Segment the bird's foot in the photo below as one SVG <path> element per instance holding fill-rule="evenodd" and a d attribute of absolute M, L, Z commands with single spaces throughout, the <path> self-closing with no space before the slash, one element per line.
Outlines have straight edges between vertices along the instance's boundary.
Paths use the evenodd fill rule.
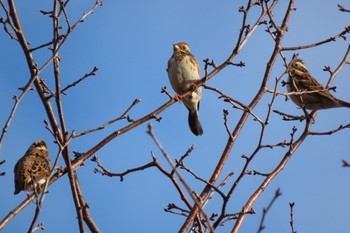
<path fill-rule="evenodd" d="M 195 83 L 191 85 L 191 90 L 194 91 L 198 89 L 198 85 L 196 85 Z"/>
<path fill-rule="evenodd" d="M 177 94 L 176 94 L 174 98 L 176 101 L 180 101 L 183 97 L 183 95 Z"/>

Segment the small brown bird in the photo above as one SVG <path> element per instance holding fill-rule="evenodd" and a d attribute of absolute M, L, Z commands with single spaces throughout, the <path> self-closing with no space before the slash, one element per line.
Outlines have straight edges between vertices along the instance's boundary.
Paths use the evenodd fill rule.
<path fill-rule="evenodd" d="M 338 99 L 332 95 L 314 78 L 311 75 L 301 59 L 295 58 L 289 63 L 288 69 L 289 77 L 287 83 L 287 92 L 310 92 L 300 95 L 290 95 L 291 100 L 300 107 L 305 107 L 306 109 L 313 110 L 327 109 L 331 108 L 346 107 L 350 108 L 350 103 Z"/>
<path fill-rule="evenodd" d="M 169 58 L 167 69 L 168 75 L 171 85 L 176 93 L 181 96 L 187 90 L 194 86 L 195 82 L 200 79 L 200 69 L 195 57 L 191 54 L 190 49 L 188 44 L 184 42 L 180 42 L 173 45 L 173 53 L 170 59 Z M 191 131 L 197 136 L 202 135 L 203 131 L 199 118 L 199 114 L 198 113 L 202 91 L 201 87 L 199 87 L 189 95 L 185 96 L 182 100 L 189 111 L 188 120 Z"/>
<path fill-rule="evenodd" d="M 23 157 L 19 159 L 14 168 L 14 176 L 15 190 L 14 195 L 18 194 L 21 190 L 29 191 L 34 189 L 36 191 L 41 188 L 40 185 L 44 184 L 48 178 L 50 174 L 50 161 L 48 153 L 48 149 L 46 144 L 44 140 L 37 140 L 31 145 Z"/>

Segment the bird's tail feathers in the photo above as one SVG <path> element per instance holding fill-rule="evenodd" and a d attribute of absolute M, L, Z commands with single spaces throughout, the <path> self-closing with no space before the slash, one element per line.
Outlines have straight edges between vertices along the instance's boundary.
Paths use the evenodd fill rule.
<path fill-rule="evenodd" d="M 198 111 L 196 110 L 192 111 L 189 111 L 188 121 L 190 129 L 191 129 L 192 133 L 196 135 L 197 136 L 199 136 L 203 134 L 203 130 L 199 119 Z"/>

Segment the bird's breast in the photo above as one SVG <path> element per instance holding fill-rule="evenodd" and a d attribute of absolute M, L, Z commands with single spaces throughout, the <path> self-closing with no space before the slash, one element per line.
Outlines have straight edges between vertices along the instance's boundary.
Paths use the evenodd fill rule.
<path fill-rule="evenodd" d="M 172 86 L 175 91 L 179 94 L 180 94 L 191 87 L 196 81 L 200 79 L 200 77 L 197 69 L 191 62 L 189 58 L 185 57 L 181 59 L 172 58 L 173 60 L 169 62 L 168 73 L 169 79 Z"/>

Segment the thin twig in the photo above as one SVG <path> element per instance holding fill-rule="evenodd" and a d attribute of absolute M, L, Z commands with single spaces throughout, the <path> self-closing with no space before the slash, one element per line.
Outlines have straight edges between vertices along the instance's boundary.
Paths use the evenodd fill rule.
<path fill-rule="evenodd" d="M 127 108 L 125 112 L 118 117 L 107 122 L 100 126 L 96 127 L 97 128 L 87 130 L 80 133 L 77 133 L 73 132 L 72 137 L 74 138 L 82 136 L 96 131 L 101 130 L 105 128 L 111 124 L 117 121 L 124 119 L 128 119 L 129 122 L 133 122 L 127 114 L 134 106 L 140 102 L 140 99 L 135 99 L 131 105 Z"/>
<path fill-rule="evenodd" d="M 294 202 L 290 202 L 289 204 L 290 208 L 290 221 L 291 231 L 292 233 L 296 233 L 295 229 L 294 228 L 294 211 L 293 213 L 295 203 Z"/>
<path fill-rule="evenodd" d="M 173 97 L 167 90 L 166 86 L 165 86 L 161 88 L 161 93 L 165 93 L 171 100 Z"/>
<path fill-rule="evenodd" d="M 43 223 L 39 223 L 36 227 L 35 226 L 31 232 L 31 233 L 35 233 L 33 232 L 40 230 L 45 230 Z"/>
<path fill-rule="evenodd" d="M 176 165 L 175 164 L 175 169 L 172 170 L 170 174 L 173 176 L 175 172 L 176 169 L 177 171 L 177 168 L 183 165 L 183 162 L 185 159 L 186 158 L 191 154 L 194 149 L 195 145 L 193 143 L 190 148 L 187 150 L 185 154 L 181 156 L 179 160 L 175 159 Z"/>
<path fill-rule="evenodd" d="M 17 109 L 20 103 L 24 97 L 28 92 L 30 89 L 32 84 L 37 77 L 36 75 L 32 77 L 31 77 L 29 81 L 27 83 L 24 88 L 21 88 L 22 92 L 19 97 L 15 96 L 14 99 L 15 103 L 14 104 L 3 128 L 2 131 L 0 138 L 0 149 L 1 149 L 3 141 L 5 137 L 11 123 L 13 119 Z"/>
<path fill-rule="evenodd" d="M 228 125 L 228 120 L 227 116 L 229 115 L 229 111 L 224 109 L 223 111 L 224 119 L 224 124 L 226 131 L 228 135 L 231 139 L 232 140 L 233 140 L 231 132 Z"/>
<path fill-rule="evenodd" d="M 226 184 L 230 178 L 234 175 L 234 172 L 230 172 L 222 181 L 217 187 L 216 189 L 215 185 L 210 191 L 207 197 L 204 201 L 203 203 L 203 207 L 207 205 L 209 202 L 209 201 L 212 197 L 216 191 L 217 190 L 218 190 L 225 185 L 226 185 Z M 220 196 L 224 199 L 227 198 L 226 195 L 222 195 Z"/>
<path fill-rule="evenodd" d="M 163 174 L 170 179 L 173 184 L 177 190 L 181 198 L 189 209 L 190 208 L 192 207 L 181 188 L 174 177 L 174 174 L 172 170 L 172 172 L 168 172 L 161 166 L 152 151 L 151 156 L 152 154 L 152 162 L 150 162 L 144 165 L 135 168 L 129 169 L 124 172 L 120 173 L 115 173 L 110 171 L 104 166 L 102 164 L 99 160 L 97 156 L 93 156 L 90 160 L 94 162 L 98 164 L 96 165 L 102 170 L 100 170 L 96 168 L 94 170 L 95 173 L 99 173 L 103 175 L 106 175 L 110 177 L 120 177 L 120 181 L 123 181 L 125 176 L 131 173 L 141 171 L 151 167 L 155 167 Z"/>
<path fill-rule="evenodd" d="M 50 41 L 50 42 L 45 43 L 36 47 L 30 49 L 29 51 L 32 52 L 51 45 L 55 42 L 54 41 Z M 62 34 L 60 37 L 59 35 L 59 40 L 63 38 Z"/>
<path fill-rule="evenodd" d="M 345 8 L 346 7 L 341 6 L 343 5 L 338 4 L 339 11 L 346 12 L 346 13 L 350 13 L 350 10 Z"/>
<path fill-rule="evenodd" d="M 99 173 L 103 176 L 105 175 L 111 177 L 120 177 L 120 181 L 123 182 L 125 176 L 131 173 L 144 170 L 151 167 L 155 167 L 157 162 L 155 158 L 153 158 L 153 161 L 141 166 L 135 168 L 129 169 L 124 172 L 120 173 L 115 173 L 110 171 L 104 166 L 102 164 L 97 156 L 96 155 L 91 158 L 91 161 L 95 162 L 97 165 L 101 170 L 100 170 L 97 168 L 94 169 L 94 173 Z"/>
<path fill-rule="evenodd" d="M 88 12 L 83 14 L 76 22 L 73 26 L 68 28 L 67 32 L 63 35 L 60 36 L 60 42 L 56 49 L 55 50 L 52 56 L 38 69 L 38 73 L 41 73 L 52 61 L 57 55 L 57 54 L 65 42 L 68 38 L 71 33 L 82 23 L 83 23 L 85 18 L 93 13 L 98 7 L 102 6 L 102 2 L 96 1 L 95 3 Z"/>
<path fill-rule="evenodd" d="M 331 76 L 328 81 L 326 87 L 327 90 L 328 88 L 329 90 L 330 86 L 334 80 L 334 79 L 340 71 L 345 65 L 348 61 L 348 60 L 350 53 L 350 45 L 349 45 L 347 50 L 341 62 L 335 70 L 336 71 L 332 72 Z"/>
<path fill-rule="evenodd" d="M 4 31 L 8 34 L 10 38 L 15 40 L 18 41 L 18 38 L 14 37 L 13 33 L 8 29 L 7 25 L 11 25 L 10 26 L 13 31 L 16 31 L 16 29 L 14 25 L 13 24 L 10 19 L 11 17 L 9 11 L 3 2 L 3 0 L 0 0 L 0 3 L 2 7 L 5 12 L 6 16 L 6 19 L 5 19 L 2 17 L 0 17 L 0 23 L 2 23 L 4 28 Z"/>
<path fill-rule="evenodd" d="M 268 1 L 264 1 L 265 3 L 266 11 L 270 21 L 271 25 L 276 29 L 277 33 L 279 33 L 279 34 L 283 33 L 283 30 L 278 25 L 275 21 L 272 15 L 271 9 L 270 11 L 268 4 Z M 270 28 L 267 29 L 270 30 Z M 271 35 L 273 34 L 271 33 L 270 33 Z"/>
<path fill-rule="evenodd" d="M 64 94 L 65 94 L 65 91 L 70 88 L 75 86 L 82 81 L 87 78 L 91 76 L 95 76 L 97 71 L 98 71 L 98 69 L 95 65 L 95 68 L 94 66 L 91 72 L 87 73 L 82 77 L 76 81 L 71 84 L 70 84 L 65 87 L 61 89 L 61 93 Z M 49 96 L 48 98 L 50 98 Z"/>
<path fill-rule="evenodd" d="M 233 213 L 225 214 L 223 220 L 220 224 L 220 226 L 222 226 L 227 222 L 233 220 L 237 220 L 239 216 L 244 214 L 245 215 L 249 214 L 251 215 L 255 214 L 255 211 L 252 207 L 251 209 L 247 210 L 249 211 L 243 212 L 243 209 L 242 211 L 237 213 Z"/>
<path fill-rule="evenodd" d="M 275 147 L 281 147 L 283 148 L 287 146 L 290 146 L 290 143 L 285 140 L 283 141 L 278 143 L 272 144 L 261 144 L 260 147 L 263 148 L 269 148 L 271 149 Z"/>
<path fill-rule="evenodd" d="M 6 162 L 6 160 L 2 160 L 1 162 L 0 160 L 0 166 Z M 0 172 L 0 176 L 2 176 L 6 175 L 6 172 Z"/>
<path fill-rule="evenodd" d="M 281 51 L 285 51 L 296 50 L 306 49 L 318 46 L 324 44 L 334 41 L 335 41 L 340 38 L 346 39 L 345 35 L 350 32 L 350 28 L 349 26 L 345 28 L 345 30 L 338 34 L 322 41 L 302 46 L 286 47 L 281 48 Z"/>
<path fill-rule="evenodd" d="M 324 135 L 331 135 L 338 132 L 338 131 L 342 131 L 341 130 L 350 128 L 350 123 L 346 125 L 341 125 L 337 128 L 336 129 L 324 132 L 312 132 L 314 131 L 309 132 L 309 135 L 315 135 L 319 136 Z"/>
<path fill-rule="evenodd" d="M 212 185 L 206 180 L 195 174 L 191 169 L 187 167 L 182 163 L 178 166 L 182 169 L 186 171 L 191 174 L 194 178 L 206 184 L 206 185 L 210 185 L 215 192 L 216 192 L 223 198 L 225 198 L 225 194 L 218 188 L 213 185 Z"/>
<path fill-rule="evenodd" d="M 268 212 L 274 203 L 277 199 L 279 197 L 283 194 L 281 193 L 279 187 L 276 191 L 274 196 L 266 208 L 263 208 L 262 218 L 261 219 L 257 233 L 260 233 L 265 229 L 264 222 Z"/>
<path fill-rule="evenodd" d="M 215 233 L 215 231 L 210 222 L 210 220 L 208 216 L 205 212 L 201 206 L 200 200 L 197 199 L 197 196 L 195 196 L 191 188 L 190 187 L 179 172 L 177 171 L 179 170 L 175 170 L 175 166 L 171 160 L 169 156 L 158 140 L 154 134 L 153 129 L 151 124 L 148 124 L 148 133 L 156 144 L 158 148 L 159 148 L 163 155 L 165 157 L 169 164 L 175 172 L 179 179 L 181 183 L 185 186 L 186 190 L 193 200 L 198 208 L 200 209 L 200 211 L 204 217 L 207 222 L 211 233 Z"/>
<path fill-rule="evenodd" d="M 168 204 L 167 208 L 164 209 L 165 212 L 167 212 L 178 215 L 183 216 L 188 216 L 189 211 L 185 209 L 181 208 L 177 206 L 173 203 L 169 203 L 171 204 Z M 176 210 L 178 211 L 174 211 L 174 209 Z"/>
<path fill-rule="evenodd" d="M 350 167 L 350 162 L 346 161 L 347 160 L 342 160 L 343 166 L 344 167 Z"/>
<path fill-rule="evenodd" d="M 275 84 L 272 97 L 270 103 L 268 105 L 268 111 L 266 116 L 265 121 L 262 125 L 262 134 L 264 133 L 264 128 L 269 124 L 269 120 L 271 115 L 273 105 L 278 94 L 277 93 L 277 88 L 280 81 L 287 72 L 285 71 L 279 77 L 275 79 Z M 260 136 L 262 137 L 262 135 Z M 261 146 L 261 143 L 260 144 Z"/>
<path fill-rule="evenodd" d="M 219 94 L 220 94 L 219 100 L 220 98 L 224 98 L 224 101 L 229 103 L 231 104 L 233 108 L 248 112 L 255 120 L 261 123 L 263 123 L 259 117 L 251 111 L 248 106 L 239 101 L 234 99 L 221 91 L 219 89 L 209 86 L 205 84 L 202 86 L 206 89 L 208 89 L 218 93 Z M 241 106 L 240 107 L 238 106 L 237 105 L 237 104 Z"/>
<path fill-rule="evenodd" d="M 61 16 L 62 11 L 64 16 L 64 17 L 67 24 L 68 31 L 69 33 L 72 29 L 71 30 L 71 25 L 68 15 L 66 11 L 66 5 L 68 2 L 67 0 L 64 4 L 63 0 L 59 0 L 60 7 L 60 11 L 58 12 L 58 16 Z"/>
<path fill-rule="evenodd" d="M 272 93 L 276 93 L 276 95 L 282 95 L 288 97 L 293 95 L 294 96 L 303 96 L 301 95 L 316 93 L 328 91 L 336 88 L 334 87 L 329 87 L 331 88 L 327 88 L 318 90 L 309 91 L 303 90 L 292 92 L 284 93 L 286 92 L 281 92 L 276 90 L 276 91 L 268 89 L 266 89 L 266 92 Z M 282 84 L 285 84 L 285 82 L 282 82 Z"/>
<path fill-rule="evenodd" d="M 273 110 L 273 112 L 278 114 L 282 116 L 283 116 L 283 120 L 286 121 L 294 121 L 296 120 L 302 122 L 304 120 L 306 120 L 306 116 L 304 115 L 296 116 L 284 113 L 277 110 Z"/>

